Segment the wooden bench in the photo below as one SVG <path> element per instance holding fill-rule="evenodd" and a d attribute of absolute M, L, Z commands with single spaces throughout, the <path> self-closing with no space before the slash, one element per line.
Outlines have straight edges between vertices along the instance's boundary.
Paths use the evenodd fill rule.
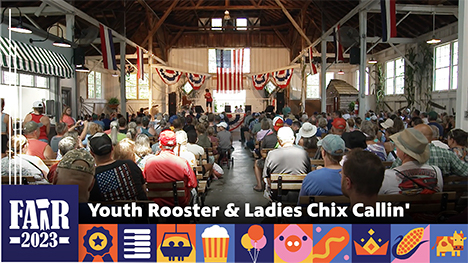
<path fill-rule="evenodd" d="M 300 191 L 300 190 L 302 186 L 302 182 L 306 176 L 306 174 L 300 174 L 296 175 L 288 174 L 271 174 L 271 188 L 273 191 L 277 191 L 277 201 L 282 202 L 283 190 L 294 191 Z"/>
<path fill-rule="evenodd" d="M 36 179 L 32 176 L 22 176 L 21 179 L 21 183 L 20 181 L 20 177 L 18 176 L 16 176 L 16 182 L 19 186 L 19 184 L 24 185 L 34 184 L 36 181 Z M 2 176 L 2 185 L 9 185 L 10 183 L 10 177 L 8 176 Z M 15 176 L 11 176 L 11 184 L 14 185 L 15 183 Z"/>
<path fill-rule="evenodd" d="M 59 160 L 55 160 L 55 159 L 53 160 L 43 160 L 44 164 L 49 168 L 55 164 L 61 161 Z"/>
<path fill-rule="evenodd" d="M 403 205 L 406 203 L 410 203 L 410 207 L 404 211 L 409 214 L 420 213 L 433 213 L 437 214 L 448 211 L 454 211 L 456 203 L 456 192 L 441 192 L 439 193 L 424 195 L 403 195 L 399 194 L 393 195 L 379 195 L 376 202 L 390 202 L 394 205 Z M 325 205 L 329 205 L 333 202 L 337 205 L 349 205 L 350 203 L 349 198 L 343 196 L 301 196 L 299 199 L 299 205 L 307 205 L 311 203 L 322 203 Z"/>
<path fill-rule="evenodd" d="M 463 194 L 464 196 L 467 191 L 468 193 L 468 177 L 464 176 L 445 176 L 443 179 L 444 183 L 443 187 L 443 191 L 453 191 L 457 193 L 457 197 L 461 197 Z"/>
<path fill-rule="evenodd" d="M 171 198 L 172 196 L 175 206 L 179 206 L 179 199 L 177 198 L 185 197 L 185 185 L 184 181 L 174 181 L 176 182 L 164 183 L 148 183 L 146 184 L 147 190 L 147 195 L 148 199 L 161 198 Z"/>
<path fill-rule="evenodd" d="M 311 165 L 312 166 L 324 166 L 324 160 L 322 159 L 310 159 Z"/>

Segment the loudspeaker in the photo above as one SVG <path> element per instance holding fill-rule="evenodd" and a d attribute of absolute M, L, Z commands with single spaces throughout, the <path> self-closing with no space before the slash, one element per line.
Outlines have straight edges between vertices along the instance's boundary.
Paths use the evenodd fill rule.
<path fill-rule="evenodd" d="M 251 111 L 250 112 L 252 111 L 252 106 L 250 105 L 245 105 L 245 112 Z"/>
<path fill-rule="evenodd" d="M 277 114 L 281 114 L 285 104 L 285 93 L 283 92 L 281 93 L 277 93 L 276 96 L 277 105 L 276 110 L 277 108 Z"/>
<path fill-rule="evenodd" d="M 169 94 L 169 115 L 171 116 L 176 114 L 177 113 L 176 98 L 177 96 L 175 92 L 173 92 Z"/>
<path fill-rule="evenodd" d="M 360 63 L 360 48 L 356 47 L 352 47 L 350 50 L 350 58 L 349 63 L 353 65 L 359 65 Z"/>
<path fill-rule="evenodd" d="M 84 65 L 85 63 L 85 54 L 84 49 L 80 48 L 75 48 L 74 51 L 74 59 L 75 65 Z"/>
<path fill-rule="evenodd" d="M 202 107 L 203 106 L 197 105 L 195 107 L 195 112 L 198 113 L 204 113 L 204 111 Z"/>
<path fill-rule="evenodd" d="M 266 107 L 265 112 L 273 112 L 274 110 L 274 106 L 272 105 L 270 105 Z"/>
<path fill-rule="evenodd" d="M 55 110 L 57 109 L 56 104 L 54 100 L 47 100 L 46 103 L 46 115 L 50 116 L 54 116 L 55 115 L 57 111 Z"/>
<path fill-rule="evenodd" d="M 225 105 L 225 107 L 224 112 L 229 113 L 231 113 L 231 105 Z"/>

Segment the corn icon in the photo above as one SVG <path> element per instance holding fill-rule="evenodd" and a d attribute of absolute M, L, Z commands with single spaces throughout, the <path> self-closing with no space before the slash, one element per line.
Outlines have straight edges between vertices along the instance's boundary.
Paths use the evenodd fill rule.
<path fill-rule="evenodd" d="M 399 259 L 405 259 L 411 257 L 421 244 L 422 244 L 428 241 L 425 241 L 421 242 L 422 239 L 424 234 L 424 228 L 416 228 L 408 232 L 403 238 L 401 235 L 397 238 L 396 243 L 393 247 L 392 252 L 395 257 Z M 398 239 L 400 239 L 400 242 L 398 242 Z"/>

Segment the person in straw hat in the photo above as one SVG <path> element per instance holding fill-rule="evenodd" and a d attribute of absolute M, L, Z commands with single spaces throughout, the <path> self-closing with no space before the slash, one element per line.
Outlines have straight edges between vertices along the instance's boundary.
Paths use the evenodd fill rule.
<path fill-rule="evenodd" d="M 440 169 L 436 166 L 425 164 L 429 158 L 430 154 L 429 143 L 425 136 L 419 131 L 413 128 L 410 128 L 389 137 L 395 143 L 397 150 L 397 155 L 402 161 L 402 165 L 393 169 L 386 170 L 384 179 L 379 194 L 430 194 L 437 192 L 442 191 L 443 184 L 442 173 Z"/>

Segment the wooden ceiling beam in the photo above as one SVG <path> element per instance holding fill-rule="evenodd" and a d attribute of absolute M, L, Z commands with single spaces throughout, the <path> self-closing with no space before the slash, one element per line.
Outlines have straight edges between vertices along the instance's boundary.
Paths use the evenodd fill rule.
<path fill-rule="evenodd" d="M 278 29 L 274 29 L 274 31 L 280 40 L 286 48 L 291 49 L 290 43 L 288 43 L 281 33 L 280 33 Z"/>
<path fill-rule="evenodd" d="M 229 11 L 236 10 L 255 10 L 259 9 L 270 10 L 281 10 L 281 8 L 277 6 L 260 5 L 254 6 L 255 5 L 250 5 L 244 6 L 246 5 L 242 6 L 229 6 Z M 225 10 L 227 6 L 221 6 L 188 6 L 178 7 L 174 8 L 174 11 L 193 10 L 193 9 L 198 10 L 211 10 L 209 11 L 218 10 Z M 297 6 L 289 6 L 285 8 L 288 9 L 295 10 L 299 10 L 303 7 Z"/>
<path fill-rule="evenodd" d="M 297 23 L 284 6 L 281 2 L 280 0 L 275 0 L 275 1 L 278 5 L 282 9 L 284 14 L 286 15 L 298 32 L 306 41 L 308 45 L 311 45 L 312 43 L 305 33 L 304 32 Z"/>
<path fill-rule="evenodd" d="M 180 0 L 174 0 L 171 5 L 164 14 L 156 23 L 152 28 L 148 34 L 148 35 L 142 43 L 142 44 L 144 47 L 147 43 L 150 37 L 152 37 L 164 22 L 169 15 L 172 11 L 179 1 Z M 193 8 L 192 6 L 191 8 Z"/>

